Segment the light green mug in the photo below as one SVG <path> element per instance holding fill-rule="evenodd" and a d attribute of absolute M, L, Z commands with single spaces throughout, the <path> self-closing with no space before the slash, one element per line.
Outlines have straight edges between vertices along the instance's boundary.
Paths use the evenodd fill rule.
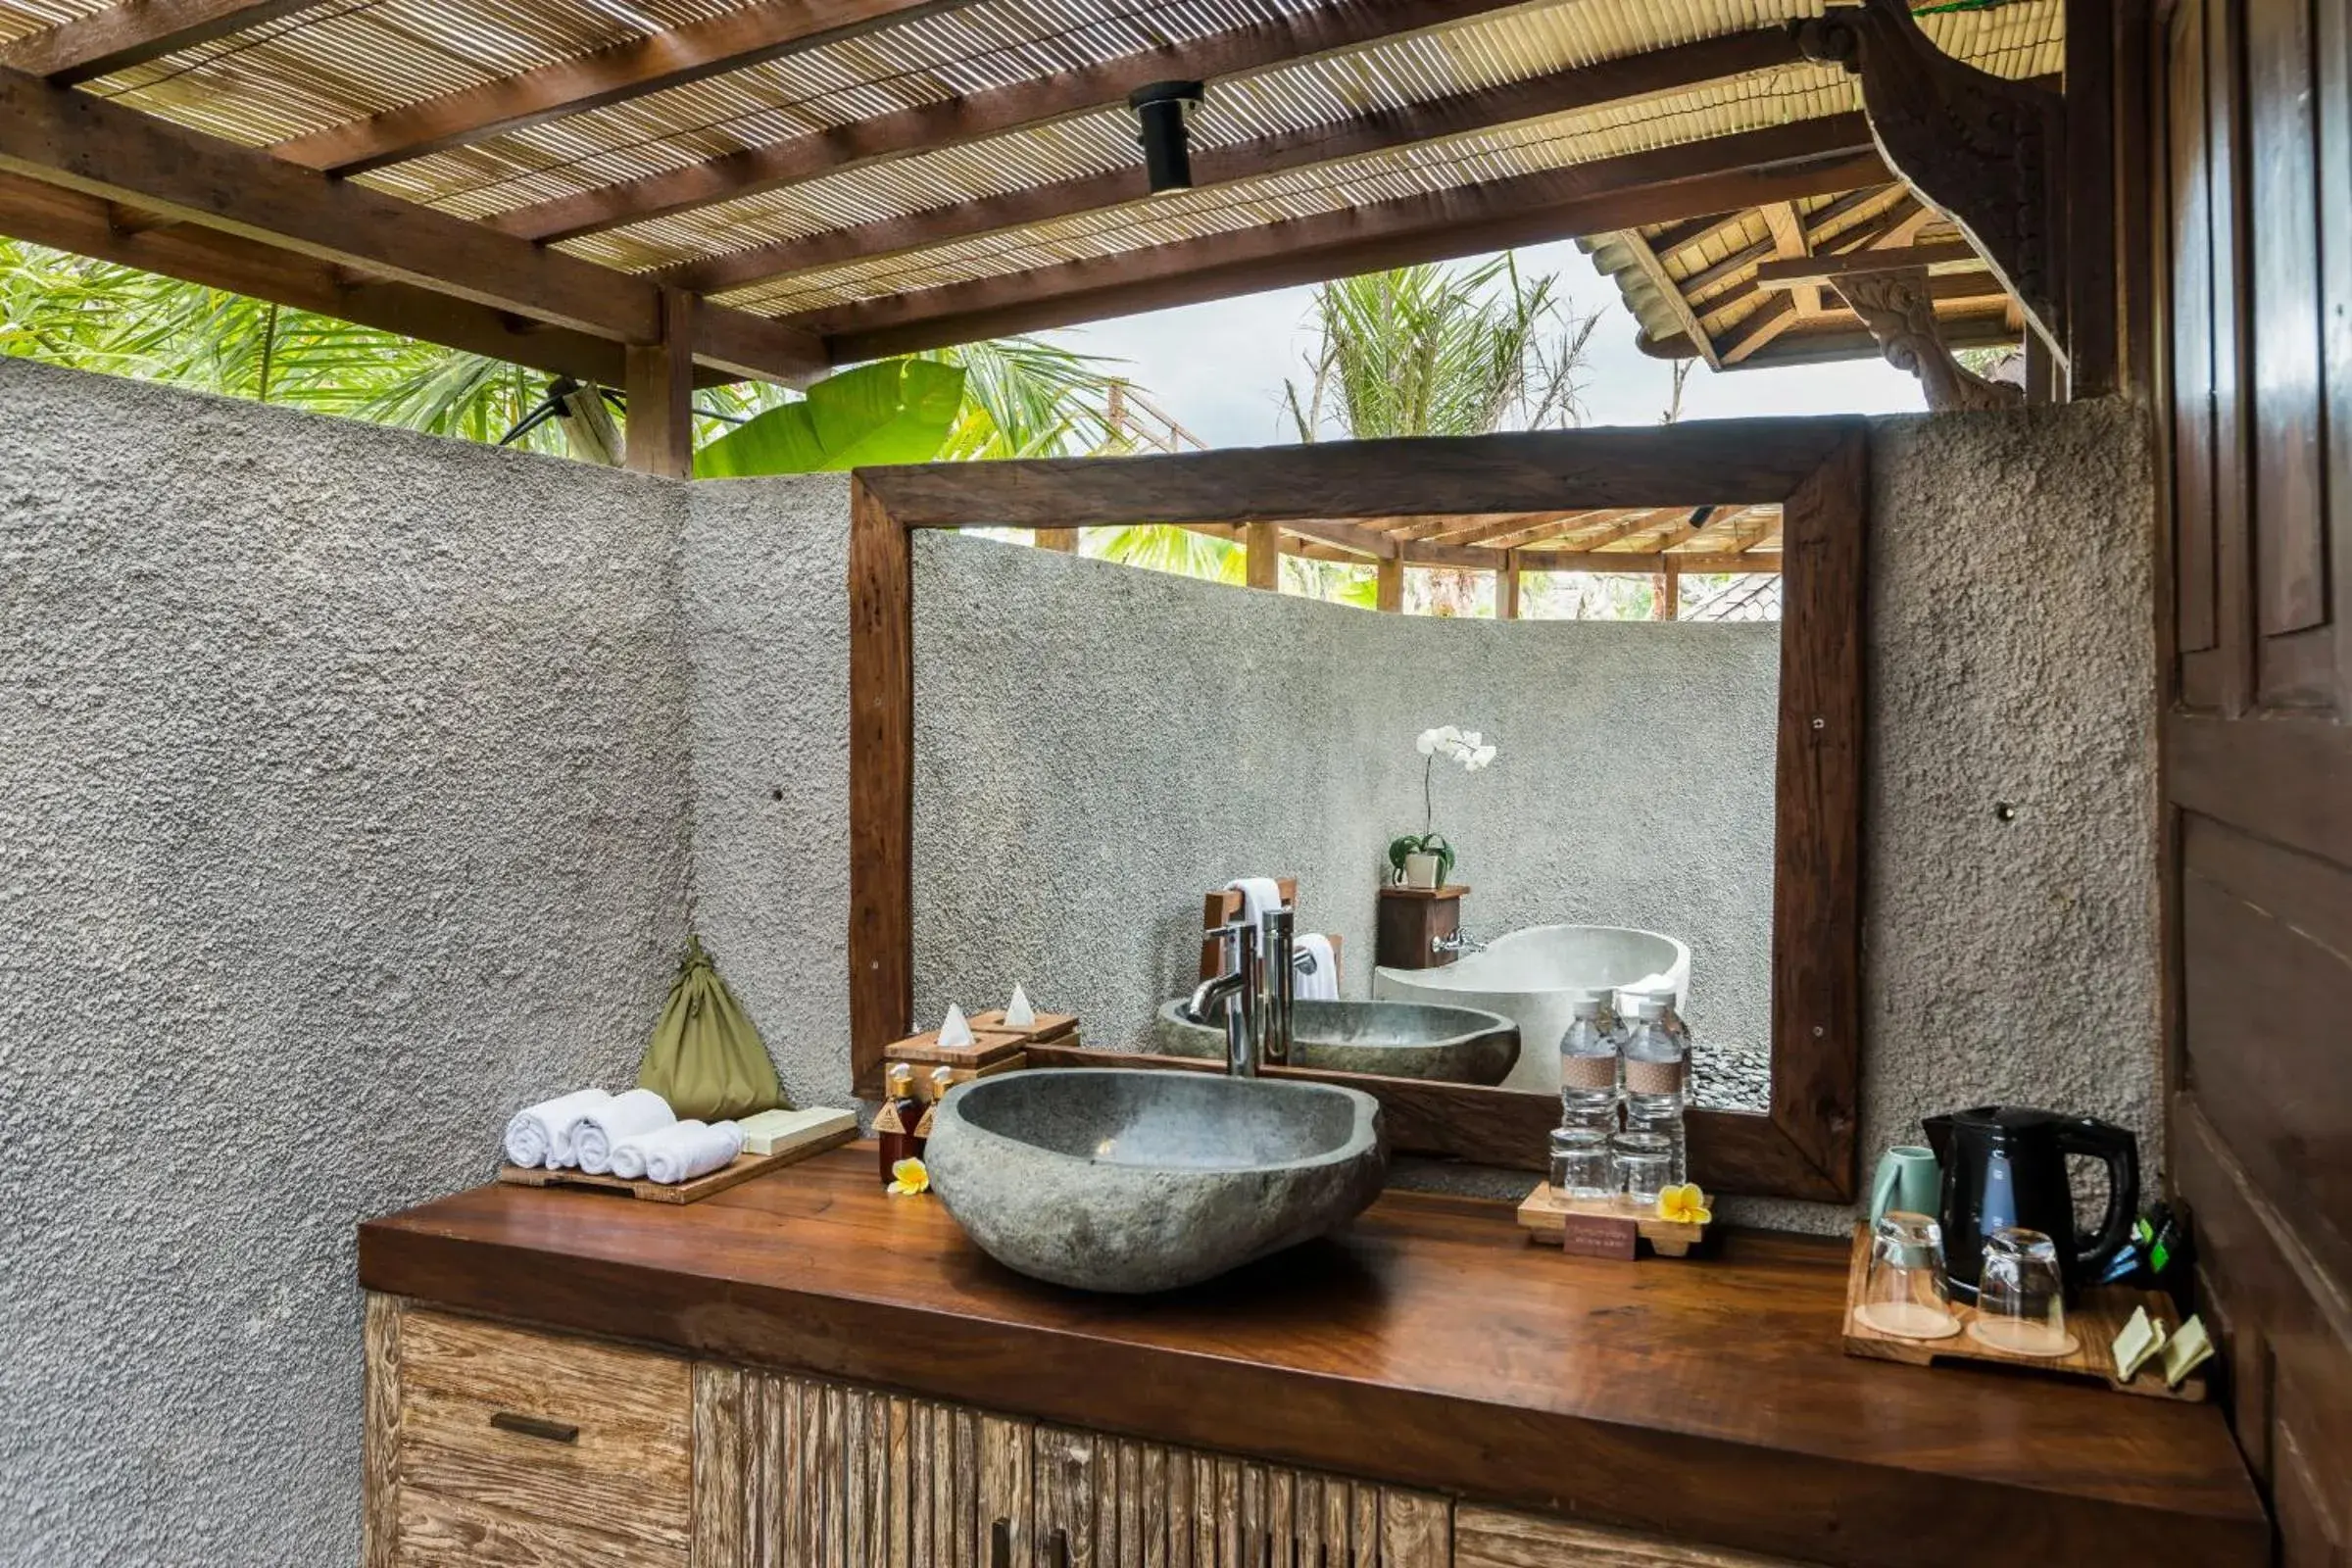
<path fill-rule="evenodd" d="M 1920 1146 L 1897 1146 L 1887 1150 L 1877 1166 L 1871 1192 L 1870 1216 L 1874 1223 L 1890 1210 L 1919 1213 L 1933 1218 L 1937 1217 L 1941 1200 L 1941 1172 L 1932 1150 Z"/>

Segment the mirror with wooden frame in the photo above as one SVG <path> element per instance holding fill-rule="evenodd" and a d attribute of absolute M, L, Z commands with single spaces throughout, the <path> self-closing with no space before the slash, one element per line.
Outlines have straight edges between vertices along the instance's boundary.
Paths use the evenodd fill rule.
<path fill-rule="evenodd" d="M 1343 1007 L 1376 998 L 1475 1006 L 1513 1022 L 1517 1055 L 1371 1075 L 1354 1059 L 1303 1051 L 1267 1073 L 1331 1079 L 1374 1093 L 1397 1151 L 1537 1169 L 1559 1114 L 1556 1007 L 1578 986 L 1674 987 L 1692 1018 L 1699 1092 L 1688 1121 L 1691 1177 L 1713 1192 L 1845 1201 L 1854 1195 L 1859 1058 L 1859 834 L 1868 427 L 1855 419 L 1788 419 L 1320 445 L 1139 458 L 949 465 L 862 470 L 854 477 L 851 539 L 852 1039 L 858 1090 L 877 1095 L 886 1048 L 914 1029 L 917 971 L 968 956 L 944 939 L 927 958 L 916 937 L 947 926 L 919 910 L 914 869 L 1017 838 L 1032 816 L 990 822 L 993 840 L 937 829 L 983 809 L 991 768 L 917 761 L 948 719 L 917 711 L 916 647 L 926 649 L 925 702 L 954 708 L 958 630 L 993 613 L 1104 617 L 1124 640 L 1094 668 L 1082 620 L 988 633 L 1056 680 L 1026 695 L 1070 715 L 1022 765 L 1069 770 L 1104 795 L 1192 792 L 1152 819 L 1197 854 L 1154 858 L 1131 843 L 1056 843 L 1052 851 L 1103 888 L 1092 915 L 1071 903 L 1064 951 L 1148 947 L 1152 961 L 1116 1005 L 1087 1012 L 1084 1045 L 1031 1048 L 1032 1064 L 1221 1067 L 1172 1030 L 1164 1009 L 1203 965 L 1202 928 L 1230 909 L 1229 877 L 1285 877 L 1303 931 L 1397 924 L 1341 956 Z M 1511 709 L 1530 787 L 1562 759 L 1590 752 L 1647 782 L 1623 798 L 1564 798 L 1526 831 L 1595 837 L 1598 811 L 1624 811 L 1662 835 L 1706 834 L 1710 791 L 1741 791 L 1770 831 L 1745 840 L 1759 896 L 1740 926 L 1660 948 L 1592 949 L 1592 932 L 1635 938 L 1702 925 L 1716 877 L 1661 875 L 1656 905 L 1582 887 L 1575 855 L 1544 861 L 1548 881 L 1517 900 L 1508 929 L 1480 928 L 1477 866 L 1460 867 L 1460 922 L 1489 943 L 1429 952 L 1428 889 L 1399 889 L 1389 838 L 1469 809 L 1483 776 L 1453 767 L 1440 786 L 1416 745 L 1422 725 L 1478 728 L 1484 664 L 1429 638 L 1476 636 L 1494 659 L 1593 648 L 1583 628 L 1530 624 L 1466 627 L 1282 600 L 1067 561 L 1016 568 L 1064 572 L 1033 603 L 917 603 L 915 586 L 957 579 L 918 568 L 918 552 L 1004 547 L 916 537 L 931 529 L 1283 525 L 1290 538 L 1379 552 L 1381 538 L 1428 539 L 1400 519 L 1637 514 L 1670 513 L 1690 535 L 1717 516 L 1768 519 L 1779 545 L 1779 628 L 1696 626 L 1646 646 L 1633 666 L 1657 671 L 1659 656 L 1748 661 L 1734 700 L 1692 708 L 1690 679 L 1658 679 L 1639 724 L 1544 674 L 1530 690 L 1559 693 L 1556 711 Z M 1138 715 L 1139 723 L 1220 710 L 1219 682 L 1263 675 L 1168 633 L 1251 614 L 1287 616 L 1252 647 L 1327 649 L 1334 671 L 1381 681 L 1367 656 L 1416 674 L 1399 696 L 1312 728 L 1349 753 L 1308 768 L 1365 775 L 1380 791 L 1334 814 L 1327 790 L 1299 814 L 1350 838 L 1314 867 L 1219 858 L 1220 802 L 1239 791 L 1229 757 L 1142 750 L 1114 730 L 1127 706 L 1153 702 L 1139 682 L 1159 661 L 1194 705 Z M 1753 1094 L 1708 1095 L 1706 977 L 1747 942 L 1765 965 Z M 1034 926 L 1051 878 L 1011 875 L 991 894 Z M 1510 841 L 1486 833 L 1477 852 L 1498 883 L 1513 869 Z M 1364 655 L 1356 638 L 1421 638 L 1410 655 Z M 1098 756 L 1056 758 L 1053 745 L 1086 748 L 1092 722 L 1105 731 Z M 1054 975 L 1027 974 L 1045 1007 L 1055 1004 Z M 1508 767 L 1515 737 L 1485 732 Z M 1197 596 L 1163 616 L 1154 609 L 1169 594 Z M 1649 636 L 1654 628 L 1617 626 L 1603 637 Z M 980 570 L 1002 592 L 1004 567 Z"/>

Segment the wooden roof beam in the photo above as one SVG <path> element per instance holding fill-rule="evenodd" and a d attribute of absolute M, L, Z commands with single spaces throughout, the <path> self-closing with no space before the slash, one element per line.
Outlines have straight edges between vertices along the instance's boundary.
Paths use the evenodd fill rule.
<path fill-rule="evenodd" d="M 1278 523 L 1284 533 L 1339 548 L 1355 557 L 1377 560 L 1397 558 L 1401 543 L 1391 534 L 1363 523 L 1335 520 L 1291 520 Z"/>
<path fill-rule="evenodd" d="M 1638 271 L 1650 285 L 1653 292 L 1680 327 L 1687 341 L 1690 343 L 1711 370 L 1721 370 L 1722 364 L 1714 344 L 1681 285 L 1668 274 L 1659 257 L 1635 228 L 1619 231 L 1616 238 L 1627 250 Z"/>
<path fill-rule="evenodd" d="M 972 3 L 968 0 L 757 0 L 752 4 L 609 47 L 279 142 L 271 150 L 276 157 L 305 168 L 339 175 L 356 174 L 770 61 L 872 30 Z"/>
<path fill-rule="evenodd" d="M 1411 144 L 1424 143 L 1699 84 L 1791 63 L 1797 58 L 1788 30 L 1772 28 L 1725 35 L 1401 108 L 1194 152 L 1194 189 L 1226 185 Z M 1138 166 L 732 252 L 673 270 L 667 280 L 693 291 L 718 293 L 796 271 L 901 253 L 1024 225 L 1048 222 L 1147 198 Z"/>
<path fill-rule="evenodd" d="M 17 238 L 531 368 L 544 372 L 610 386 L 622 385 L 625 348 L 616 341 L 520 319 L 511 314 L 398 282 L 355 280 L 346 269 L 236 235 L 188 224 L 125 231 L 109 203 L 94 197 L 14 174 L 0 173 L 0 232 Z"/>
<path fill-rule="evenodd" d="M 1523 571 L 1542 571 L 1660 574 L 1671 566 L 1680 573 L 1779 572 L 1783 561 L 1780 552 L 1751 552 L 1712 554 L 1673 552 L 1639 553 L 1545 552 L 1527 550 L 1516 552 Z"/>
<path fill-rule="evenodd" d="M 1211 236 L 828 308 L 791 319 L 825 336 L 836 362 L 869 359 L 1410 264 L 1473 255 L 1560 237 L 1666 220 L 1677 213 L 1845 188 L 1885 177 L 1859 114 L 1808 121 L 1221 233 Z"/>
<path fill-rule="evenodd" d="M 318 0 L 121 0 L 103 9 L 27 35 L 0 49 L 0 68 L 41 76 L 58 85 L 76 85 L 249 29 L 316 4 Z"/>
<path fill-rule="evenodd" d="M 650 282 L 543 249 L 352 183 L 329 180 L 262 154 L 23 74 L 0 70 L 0 172 L 78 192 L 100 203 L 119 203 L 382 279 L 613 342 L 646 345 L 661 340 L 659 290 Z M 773 379 L 799 379 L 828 368 L 820 343 L 791 326 L 733 311 L 710 309 L 697 313 L 695 355 L 700 363 Z"/>
<path fill-rule="evenodd" d="M 1156 81 L 1243 76 L 1308 57 L 1341 55 L 1396 36 L 1450 25 L 1516 4 L 1520 0 L 1390 0 L 1311 10 L 1178 44 L 948 100 L 862 119 L 831 129 L 739 151 L 679 169 L 508 211 L 485 220 L 509 233 L 547 243 L 572 238 L 767 191 L 789 184 L 1124 105 L 1131 90 Z"/>
<path fill-rule="evenodd" d="M 1769 203 L 1762 211 L 1778 256 L 1789 260 L 1809 259 L 1812 254 L 1812 245 L 1804 222 L 1793 202 Z M 1817 285 L 1798 284 L 1793 291 L 1793 301 L 1800 316 L 1817 316 L 1821 309 L 1821 291 Z"/>

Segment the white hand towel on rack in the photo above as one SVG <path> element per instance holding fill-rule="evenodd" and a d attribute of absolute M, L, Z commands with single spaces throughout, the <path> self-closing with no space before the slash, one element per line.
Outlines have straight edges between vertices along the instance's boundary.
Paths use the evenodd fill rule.
<path fill-rule="evenodd" d="M 731 1120 L 708 1125 L 696 1119 L 679 1122 L 630 1141 L 624 1148 L 641 1159 L 643 1177 L 661 1185 L 675 1185 L 724 1168 L 742 1152 L 744 1138 L 739 1126 Z M 615 1150 L 615 1174 L 620 1174 L 621 1150 Z"/>
<path fill-rule="evenodd" d="M 1229 883 L 1229 890 L 1241 893 L 1243 904 L 1242 917 L 1252 928 L 1258 927 L 1265 912 L 1282 907 L 1283 902 L 1278 884 L 1275 879 L 1262 877 L 1244 877 Z"/>
<path fill-rule="evenodd" d="M 582 1118 L 610 1102 L 612 1097 L 602 1089 L 588 1087 L 524 1108 L 512 1118 L 504 1135 L 504 1151 L 508 1160 L 518 1167 L 564 1168 L 577 1162 L 573 1143 L 575 1129 Z"/>
<path fill-rule="evenodd" d="M 574 1150 L 580 1169 L 590 1174 L 606 1174 L 612 1169 L 612 1149 L 616 1143 L 673 1124 L 677 1118 L 662 1096 L 648 1090 L 634 1089 L 590 1111 L 582 1120 L 574 1137 Z"/>
<path fill-rule="evenodd" d="M 1336 1002 L 1339 998 L 1338 969 L 1337 957 L 1329 936 L 1319 933 L 1306 933 L 1296 937 L 1296 951 L 1312 961 L 1298 971 L 1295 984 L 1294 997 L 1296 1001 Z"/>

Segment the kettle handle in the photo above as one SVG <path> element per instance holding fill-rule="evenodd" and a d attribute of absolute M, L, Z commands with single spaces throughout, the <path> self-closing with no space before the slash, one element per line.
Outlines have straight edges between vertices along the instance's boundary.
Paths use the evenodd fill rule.
<path fill-rule="evenodd" d="M 2059 1129 L 2058 1142 L 2063 1152 L 2095 1156 L 2104 1162 L 2109 1178 L 2108 1207 L 2098 1229 L 2093 1235 L 2075 1237 L 2082 1279 L 2094 1283 L 2128 1242 L 2138 1208 L 2138 1161 L 2134 1133 L 2088 1117 L 2067 1123 Z"/>

